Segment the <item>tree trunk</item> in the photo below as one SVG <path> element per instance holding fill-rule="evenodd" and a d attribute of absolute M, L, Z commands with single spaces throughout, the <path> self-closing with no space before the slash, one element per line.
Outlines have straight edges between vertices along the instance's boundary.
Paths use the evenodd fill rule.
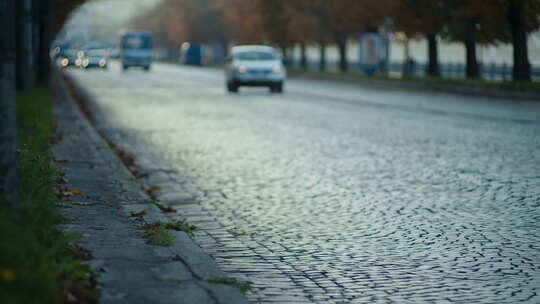
<path fill-rule="evenodd" d="M 438 57 L 438 55 L 437 34 L 433 33 L 427 35 L 428 45 L 428 55 L 429 59 L 427 73 L 428 76 L 439 77 L 440 75 L 440 71 Z"/>
<path fill-rule="evenodd" d="M 39 16 L 39 11 L 36 7 L 40 6 L 39 5 L 39 0 L 34 0 L 33 15 L 32 37 L 32 48 L 33 54 L 32 59 L 33 57 L 32 66 L 34 71 L 37 72 L 38 67 L 39 53 L 39 39 L 40 41 L 39 32 L 39 18 L 36 16 Z"/>
<path fill-rule="evenodd" d="M 471 19 L 465 21 L 465 25 L 464 42 L 466 50 L 466 76 L 469 78 L 479 78 L 480 76 L 479 67 L 477 59 L 476 46 L 476 28 L 477 22 Z"/>
<path fill-rule="evenodd" d="M 335 34 L 336 38 L 336 42 L 339 50 L 340 62 L 339 66 L 340 70 L 342 73 L 346 73 L 348 70 L 347 46 L 347 34 L 343 32 L 339 32 Z"/>
<path fill-rule="evenodd" d="M 512 36 L 513 54 L 513 81 L 531 81 L 531 71 L 528 55 L 527 38 L 526 15 L 527 5 L 525 1 L 510 1 L 510 6 L 508 12 L 508 20 L 510 24 Z"/>
<path fill-rule="evenodd" d="M 307 48 L 305 43 L 301 43 L 300 46 L 300 56 L 301 54 L 300 65 L 301 69 L 307 70 L 306 69 L 308 68 L 307 57 Z"/>
<path fill-rule="evenodd" d="M 320 42 L 319 49 L 320 54 L 319 63 L 319 70 L 322 72 L 326 71 L 327 67 L 326 62 L 326 43 L 324 42 Z"/>
<path fill-rule="evenodd" d="M 38 52 L 37 75 L 38 82 L 45 85 L 49 84 L 51 76 L 51 71 L 50 48 L 52 40 L 52 28 L 54 0 L 39 0 L 39 14 L 38 18 L 39 26 L 39 39 Z"/>
<path fill-rule="evenodd" d="M 16 115 L 15 78 L 15 56 L 14 7 L 14 2 L 19 0 L 0 0 L 0 202 L 6 202 L 8 207 L 17 208 L 20 206 L 18 190 L 17 158 L 16 151 L 17 146 L 16 133 Z"/>
<path fill-rule="evenodd" d="M 407 77 L 413 75 L 414 63 L 410 55 L 410 49 L 409 40 L 408 37 L 404 43 L 404 58 L 405 58 L 403 66 L 402 73 L 403 77 Z"/>
<path fill-rule="evenodd" d="M 16 82 L 18 90 L 29 90 L 32 85 L 32 58 L 33 54 L 32 49 L 32 0 L 17 0 L 15 9 L 16 9 L 15 17 L 16 21 L 16 53 L 18 54 L 16 60 Z"/>

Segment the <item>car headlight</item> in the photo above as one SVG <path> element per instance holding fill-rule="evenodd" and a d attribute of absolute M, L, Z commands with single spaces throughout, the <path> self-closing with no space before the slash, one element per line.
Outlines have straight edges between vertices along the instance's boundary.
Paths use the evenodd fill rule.
<path fill-rule="evenodd" d="M 280 73 L 282 70 L 281 66 L 277 65 L 278 66 L 274 66 L 273 71 L 273 72 L 278 73 Z"/>
<path fill-rule="evenodd" d="M 244 66 L 239 66 L 238 68 L 238 72 L 241 73 L 245 73 L 247 72 L 247 68 Z"/>
<path fill-rule="evenodd" d="M 102 68 L 103 67 L 106 65 L 106 60 L 105 59 L 101 59 L 99 62 L 99 64 Z"/>

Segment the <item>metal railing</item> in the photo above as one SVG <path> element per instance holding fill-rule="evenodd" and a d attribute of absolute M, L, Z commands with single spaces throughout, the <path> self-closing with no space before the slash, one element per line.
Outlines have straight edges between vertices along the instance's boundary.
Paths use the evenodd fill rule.
<path fill-rule="evenodd" d="M 505 63 L 501 64 L 495 63 L 479 63 L 480 67 L 480 72 L 482 79 L 494 81 L 508 81 L 512 80 L 512 65 Z M 442 77 L 451 78 L 466 78 L 466 67 L 464 63 L 458 62 L 447 62 L 440 64 L 440 68 Z M 421 77 L 426 76 L 427 64 L 422 62 L 415 62 L 411 67 L 411 75 Z M 403 62 L 391 62 L 389 66 L 390 73 L 401 75 L 403 68 Z M 540 66 L 531 66 L 531 76 L 534 81 L 540 81 Z M 306 69 L 315 71 L 319 69 L 319 62 L 315 60 L 308 60 Z M 328 61 L 326 64 L 328 71 L 339 71 L 339 62 L 333 61 Z M 348 66 L 350 71 L 362 71 L 361 67 L 359 63 L 350 62 Z M 300 61 L 296 59 L 290 60 L 290 66 L 297 69 L 301 68 Z"/>

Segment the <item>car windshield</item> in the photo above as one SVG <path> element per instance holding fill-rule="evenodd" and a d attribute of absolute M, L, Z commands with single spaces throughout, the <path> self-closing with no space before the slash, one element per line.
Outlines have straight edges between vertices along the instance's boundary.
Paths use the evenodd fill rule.
<path fill-rule="evenodd" d="M 79 50 L 73 49 L 65 49 L 67 50 L 63 51 L 63 54 L 67 56 L 76 56 L 78 51 Z"/>
<path fill-rule="evenodd" d="M 86 51 L 87 56 L 103 56 L 103 57 L 107 55 L 107 50 L 101 49 L 90 49 Z"/>
<path fill-rule="evenodd" d="M 246 51 L 242 52 L 239 52 L 234 55 L 235 60 L 250 61 L 258 61 L 262 60 L 263 61 L 267 60 L 268 61 L 277 59 L 277 57 L 274 53 L 262 51 Z"/>
<path fill-rule="evenodd" d="M 123 37 L 122 42 L 122 47 L 125 49 L 148 49 L 152 47 L 152 40 L 150 36 L 140 35 L 127 35 Z"/>

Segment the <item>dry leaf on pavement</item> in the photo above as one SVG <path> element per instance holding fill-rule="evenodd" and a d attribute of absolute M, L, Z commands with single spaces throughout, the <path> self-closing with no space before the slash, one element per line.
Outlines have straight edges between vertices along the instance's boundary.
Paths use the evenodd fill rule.
<path fill-rule="evenodd" d="M 135 211 L 131 212 L 131 216 L 137 217 L 141 216 L 146 215 L 147 211 L 146 213 L 146 210 L 143 210 L 139 211 Z"/>
<path fill-rule="evenodd" d="M 80 189 L 76 188 L 69 188 L 68 187 L 67 192 L 72 194 L 73 195 L 81 195 L 83 194 Z"/>

